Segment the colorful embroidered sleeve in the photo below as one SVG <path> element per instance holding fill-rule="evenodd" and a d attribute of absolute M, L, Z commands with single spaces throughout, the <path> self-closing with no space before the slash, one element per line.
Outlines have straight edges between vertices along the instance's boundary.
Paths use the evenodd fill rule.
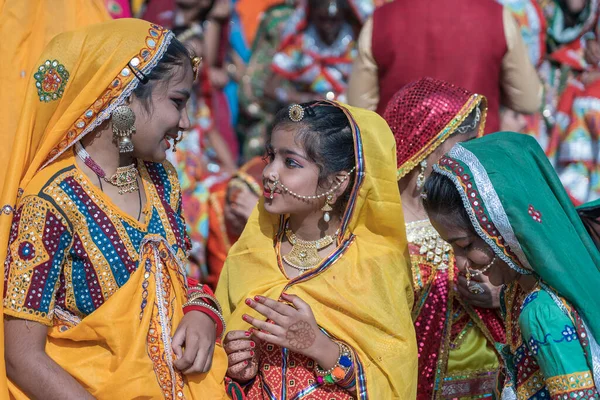
<path fill-rule="evenodd" d="M 10 237 L 10 242 L 5 274 L 4 313 L 19 318 L 35 321 L 51 326 L 54 312 L 55 296 L 62 273 L 64 260 L 72 243 L 72 235 L 64 218 L 51 203 L 37 196 L 26 196 L 22 201 L 14 217 Z"/>
<path fill-rule="evenodd" d="M 579 340 L 579 336 L 572 321 L 555 303 L 546 291 L 541 290 L 532 294 L 526 299 L 519 321 L 524 341 L 536 359 L 544 376 L 546 385 L 552 399 L 600 399 L 593 380 L 583 347 Z"/>

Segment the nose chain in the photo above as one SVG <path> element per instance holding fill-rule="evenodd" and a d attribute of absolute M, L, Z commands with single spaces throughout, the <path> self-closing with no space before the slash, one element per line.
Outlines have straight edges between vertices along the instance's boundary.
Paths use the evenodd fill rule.
<path fill-rule="evenodd" d="M 296 198 L 304 200 L 313 200 L 323 198 L 333 193 L 347 180 L 351 173 L 355 171 L 356 167 L 354 167 L 347 173 L 349 174 L 345 176 L 336 184 L 328 191 L 317 195 L 302 195 L 298 194 L 291 190 L 278 180 L 274 182 L 270 189 L 270 199 L 274 199 L 274 192 L 278 184 L 286 192 Z"/>
<path fill-rule="evenodd" d="M 467 280 L 467 286 L 469 286 L 471 278 L 472 277 L 478 276 L 486 272 L 490 269 L 493 264 L 496 260 L 496 254 L 494 253 L 492 261 L 484 267 L 480 269 L 471 271 L 468 267 L 465 275 Z"/>

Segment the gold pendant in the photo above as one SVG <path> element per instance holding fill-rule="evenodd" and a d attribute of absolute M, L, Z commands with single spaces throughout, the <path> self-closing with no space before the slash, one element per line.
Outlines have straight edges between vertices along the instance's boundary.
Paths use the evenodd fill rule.
<path fill-rule="evenodd" d="M 109 178 L 105 178 L 105 181 L 119 188 L 119 194 L 122 195 L 128 193 L 134 192 L 139 190 L 139 187 L 137 177 L 139 173 L 134 163 L 131 165 L 117 168 L 117 172 Z"/>
<path fill-rule="evenodd" d="M 285 230 L 286 236 L 292 247 L 291 251 L 286 255 L 282 257 L 285 262 L 292 267 L 301 271 L 305 271 L 316 267 L 323 259 L 318 253 L 318 251 L 328 246 L 334 242 L 334 235 L 328 235 L 315 241 L 305 241 L 297 238 L 297 237 L 291 230 L 287 229 Z"/>

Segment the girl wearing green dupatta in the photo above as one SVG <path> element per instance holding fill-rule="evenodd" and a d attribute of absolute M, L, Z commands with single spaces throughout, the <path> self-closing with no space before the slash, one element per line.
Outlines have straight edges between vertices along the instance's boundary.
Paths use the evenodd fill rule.
<path fill-rule="evenodd" d="M 456 146 L 436 164 L 424 187 L 424 205 L 434 226 L 443 238 L 453 246 L 458 268 L 468 279 L 483 273 L 496 285 L 505 285 L 501 298 L 507 333 L 507 345 L 497 345 L 503 357 L 504 372 L 498 379 L 500 399 L 600 399 L 600 349 L 595 338 L 600 337 L 600 255 L 543 151 L 532 137 L 509 132 L 502 132 Z"/>

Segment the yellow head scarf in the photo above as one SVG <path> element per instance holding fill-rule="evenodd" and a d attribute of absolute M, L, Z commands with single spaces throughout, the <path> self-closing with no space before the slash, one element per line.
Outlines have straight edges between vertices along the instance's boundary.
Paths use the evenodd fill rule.
<path fill-rule="evenodd" d="M 242 236 L 229 252 L 217 289 L 217 296 L 223 308 L 229 330 L 247 330 L 250 326 L 241 319 L 244 312 L 257 318 L 261 317 L 244 303 L 245 299 L 257 295 L 278 299 L 283 292 L 297 295 L 310 305 L 319 325 L 332 336 L 350 345 L 358 353 L 357 374 L 358 399 L 414 399 L 416 395 L 417 365 L 416 341 L 410 312 L 413 294 L 409 277 L 409 259 L 402 208 L 396 182 L 396 150 L 393 135 L 384 120 L 374 112 L 333 103 L 342 109 L 350 119 L 355 142 L 356 166 L 356 179 L 342 222 L 336 250 L 316 268 L 290 281 L 280 266 L 274 246 L 274 239 L 283 227 L 283 218 L 271 215 L 265 211 L 262 200 L 250 218 Z"/>
<path fill-rule="evenodd" d="M 8 62 L 0 63 L 0 105 L 0 121 L 2 121 L 2 146 L 0 146 L 0 183 L 2 183 L 10 156 L 21 109 L 25 96 L 26 89 L 30 84 L 30 71 L 45 47 L 53 37 L 62 32 L 79 28 L 111 19 L 106 9 L 105 0 L 89 0 L 83 1 L 61 0 L 26 0 L 12 1 L 0 0 L 0 35 L 3 39 L 0 43 L 0 53 Z"/>
<path fill-rule="evenodd" d="M 77 141 L 110 117 L 112 110 L 123 103 L 140 82 L 134 68 L 146 74 L 158 63 L 173 37 L 172 33 L 142 20 L 122 19 L 93 25 L 76 31 L 59 34 L 47 46 L 37 64 L 35 75 L 30 76 L 22 116 L 19 123 L 9 163 L 9 170 L 0 199 L 0 259 L 5 260 L 13 211 L 19 195 L 38 171 L 61 155 Z M 0 398 L 7 398 L 3 349 L 0 345 Z M 0 340 L 3 344 L 3 325 L 0 323 Z M 0 273 L 0 279 L 4 279 L 4 273 Z"/>

